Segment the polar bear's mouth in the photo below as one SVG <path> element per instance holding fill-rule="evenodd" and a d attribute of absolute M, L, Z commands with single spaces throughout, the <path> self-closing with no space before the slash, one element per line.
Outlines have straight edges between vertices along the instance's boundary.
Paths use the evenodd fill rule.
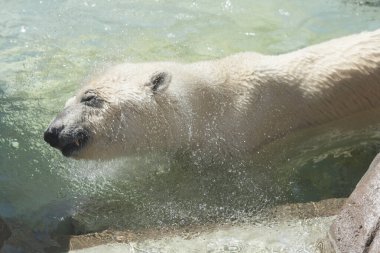
<path fill-rule="evenodd" d="M 89 139 L 89 134 L 87 130 L 83 129 L 68 129 L 68 130 L 64 127 L 60 125 L 56 126 L 52 125 L 46 130 L 44 134 L 44 140 L 49 143 L 52 147 L 56 148 L 61 151 L 63 155 L 67 157 L 71 157 L 76 156 L 79 152 L 81 150 L 85 147 Z"/>
<path fill-rule="evenodd" d="M 80 135 L 73 139 L 72 142 L 70 142 L 61 147 L 60 149 L 63 155 L 67 157 L 75 156 L 86 144 L 88 140 L 88 136 L 85 134 L 80 134 Z"/>

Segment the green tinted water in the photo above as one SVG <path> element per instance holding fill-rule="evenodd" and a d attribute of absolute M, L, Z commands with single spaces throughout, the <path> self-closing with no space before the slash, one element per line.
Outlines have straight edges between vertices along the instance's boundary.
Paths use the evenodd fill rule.
<path fill-rule="evenodd" d="M 223 167 L 218 164 L 192 164 L 182 159 L 172 162 L 137 158 L 108 162 L 78 162 L 65 159 L 42 141 L 42 133 L 50 121 L 85 79 L 97 70 L 115 62 L 130 61 L 175 60 L 185 62 L 222 57 L 236 52 L 251 51 L 274 54 L 286 52 L 340 36 L 380 28 L 380 9 L 378 0 L 362 2 L 345 0 L 291 1 L 272 0 L 268 1 L 169 1 L 110 1 L 36 1 L 2 1 L 0 11 L 0 216 L 10 220 L 18 220 L 38 234 L 52 230 L 63 217 L 74 214 L 85 224 L 84 230 L 98 229 L 109 226 L 136 228 L 177 224 L 182 225 L 219 220 L 232 220 L 249 217 L 263 208 L 276 202 L 317 200 L 325 198 L 347 196 L 379 149 L 379 137 L 376 133 L 378 122 L 374 121 L 348 129 L 333 126 L 299 134 L 264 151 L 251 161 L 236 161 Z"/>

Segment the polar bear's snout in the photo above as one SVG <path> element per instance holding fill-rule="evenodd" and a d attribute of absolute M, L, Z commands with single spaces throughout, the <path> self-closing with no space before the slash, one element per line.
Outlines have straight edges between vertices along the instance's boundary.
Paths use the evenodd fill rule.
<path fill-rule="evenodd" d="M 84 129 L 71 129 L 67 131 L 63 125 L 58 127 L 56 126 L 50 126 L 44 133 L 44 140 L 51 145 L 51 146 L 60 150 L 64 156 L 70 157 L 71 156 L 75 156 L 75 154 L 85 146 L 88 141 L 89 137 L 88 131 Z"/>
<path fill-rule="evenodd" d="M 67 120 L 65 120 L 65 111 L 54 119 L 44 133 L 44 140 L 53 147 L 61 151 L 64 156 L 69 157 L 75 156 L 87 143 L 89 139 L 89 131 L 82 127 L 74 127 L 69 124 L 65 124 Z"/>
<path fill-rule="evenodd" d="M 61 127 L 53 127 L 49 126 L 49 127 L 44 133 L 44 140 L 53 147 L 56 148 L 57 148 L 60 146 L 59 143 L 59 136 L 63 128 L 63 124 Z"/>

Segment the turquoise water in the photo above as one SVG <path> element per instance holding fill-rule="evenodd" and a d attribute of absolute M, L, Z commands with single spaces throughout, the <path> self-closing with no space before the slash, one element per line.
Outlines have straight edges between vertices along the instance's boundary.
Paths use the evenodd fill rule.
<path fill-rule="evenodd" d="M 2 1 L 0 11 L 0 216 L 32 231 L 30 240 L 37 240 L 40 234 L 50 233 L 64 217 L 72 215 L 84 225 L 74 231 L 78 233 L 110 227 L 145 228 L 244 219 L 276 203 L 292 201 L 301 202 L 348 195 L 379 149 L 380 142 L 376 130 L 379 122 L 373 121 L 346 129 L 336 125 L 298 134 L 268 148 L 248 161 L 232 161 L 227 165 L 205 163 L 193 164 L 181 157 L 174 162 L 163 158 L 128 158 L 123 160 L 106 162 L 79 162 L 66 159 L 42 141 L 42 133 L 54 116 L 85 79 L 98 70 L 114 63 L 129 61 L 173 60 L 187 62 L 221 57 L 243 51 L 254 51 L 271 54 L 283 53 L 343 35 L 380 28 L 380 9 L 378 1 L 319 0 L 315 1 L 282 0 L 258 1 L 168 1 L 105 1 L 25 1 Z M 68 228 L 60 228 L 62 233 L 68 232 Z"/>

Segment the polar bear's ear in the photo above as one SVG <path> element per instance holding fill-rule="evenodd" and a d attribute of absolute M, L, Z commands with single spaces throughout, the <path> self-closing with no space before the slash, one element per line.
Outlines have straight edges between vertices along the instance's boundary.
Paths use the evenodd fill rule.
<path fill-rule="evenodd" d="M 149 84 L 153 92 L 156 93 L 160 92 L 164 90 L 168 87 L 171 80 L 171 75 L 167 72 L 157 72 L 152 75 L 152 76 Z"/>

